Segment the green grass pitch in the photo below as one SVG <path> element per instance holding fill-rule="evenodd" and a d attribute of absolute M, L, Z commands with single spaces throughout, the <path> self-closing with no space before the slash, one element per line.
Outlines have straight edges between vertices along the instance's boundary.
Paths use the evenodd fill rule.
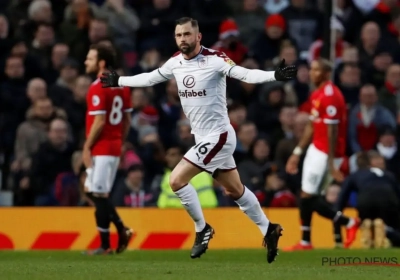
<path fill-rule="evenodd" d="M 126 279 L 135 280 L 195 280 L 199 279 L 216 280 L 234 280 L 238 279 L 255 280 L 261 279 L 266 280 L 282 279 L 299 280 L 325 280 L 336 279 L 351 280 L 400 279 L 400 266 L 336 266 L 322 265 L 323 257 L 332 259 L 340 257 L 360 258 L 363 262 L 366 258 L 393 258 L 400 263 L 400 250 L 395 249 L 379 250 L 319 250 L 303 252 L 281 253 L 275 263 L 267 264 L 264 250 L 210 250 L 202 258 L 194 260 L 190 259 L 188 251 L 130 251 L 120 255 L 108 256 L 83 256 L 80 252 L 70 251 L 66 252 L 56 251 L 20 252 L 0 251 L 0 280 L 43 280 L 47 279 L 58 280 L 78 280 L 103 279 L 122 280 Z"/>

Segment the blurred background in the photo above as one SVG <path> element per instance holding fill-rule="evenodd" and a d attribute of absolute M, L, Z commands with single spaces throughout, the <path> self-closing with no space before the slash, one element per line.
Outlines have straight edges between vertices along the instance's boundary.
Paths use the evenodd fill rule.
<path fill-rule="evenodd" d="M 398 0 L 338 0 L 332 1 L 312 0 L 48 0 L 2 0 L 0 4 L 0 122 L 1 205 L 10 206 L 90 206 L 91 202 L 81 190 L 85 175 L 80 152 L 83 143 L 86 106 L 85 96 L 93 78 L 85 75 L 83 63 L 90 44 L 99 43 L 115 46 L 118 56 L 118 71 L 125 75 L 133 75 L 154 70 L 161 65 L 177 50 L 173 35 L 176 18 L 188 16 L 198 19 L 204 46 L 225 52 L 236 64 L 252 69 L 273 70 L 280 60 L 285 57 L 287 64 L 297 64 L 299 68 L 297 79 L 287 83 L 274 82 L 261 85 L 252 85 L 228 79 L 227 96 L 229 117 L 237 132 L 238 144 L 234 155 L 244 184 L 254 191 L 263 206 L 278 207 L 296 207 L 300 184 L 300 175 L 290 176 L 284 172 L 284 167 L 308 120 L 308 97 L 312 89 L 308 77 L 309 61 L 320 56 L 333 58 L 335 65 L 334 81 L 344 94 L 349 110 L 347 159 L 341 169 L 347 174 L 357 171 L 354 155 L 362 151 L 375 150 L 384 158 L 388 170 L 400 178 L 400 155 L 397 144 L 400 119 L 400 8 Z M 112 195 L 116 206 L 173 208 L 182 207 L 178 199 L 172 197 L 168 182 L 170 172 L 194 142 L 188 121 L 182 113 L 175 80 L 152 87 L 132 89 L 133 108 L 131 130 L 123 149 L 122 158 Z M 204 173 L 194 179 L 192 183 L 198 191 L 202 206 L 210 208 L 236 205 L 221 190 L 209 175 Z M 335 203 L 340 187 L 334 184 L 326 190 L 327 202 Z M 347 205 L 354 206 L 357 195 L 353 195 Z"/>

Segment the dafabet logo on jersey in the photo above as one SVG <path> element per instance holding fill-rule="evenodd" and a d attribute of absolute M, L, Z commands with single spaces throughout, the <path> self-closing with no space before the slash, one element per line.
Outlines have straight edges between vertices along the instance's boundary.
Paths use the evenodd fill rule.
<path fill-rule="evenodd" d="M 206 96 L 206 91 L 205 89 L 203 90 L 179 90 L 178 92 L 179 96 L 183 98 L 194 97 L 199 97 Z M 193 75 L 188 75 L 183 78 L 183 85 L 187 88 L 192 88 L 197 84 Z"/>

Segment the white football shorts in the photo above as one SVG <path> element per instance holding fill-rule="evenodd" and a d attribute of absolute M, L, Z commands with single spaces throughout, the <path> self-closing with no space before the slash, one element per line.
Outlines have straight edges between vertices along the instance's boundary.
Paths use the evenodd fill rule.
<path fill-rule="evenodd" d="M 221 171 L 228 171 L 236 169 L 236 164 L 233 155 L 236 148 L 236 134 L 232 126 L 228 124 L 227 131 L 220 134 L 203 136 L 195 135 L 195 139 L 196 145 L 191 148 L 184 156 L 184 159 L 200 169 L 209 173 L 212 174 L 218 169 Z"/>
<path fill-rule="evenodd" d="M 328 154 L 325 153 L 319 150 L 312 144 L 308 147 L 304 161 L 302 173 L 302 191 L 308 194 L 314 195 L 321 194 L 326 188 L 331 182 L 332 184 L 333 179 L 328 171 Z M 344 159 L 342 158 L 335 158 L 334 161 L 335 168 L 339 168 L 342 164 Z"/>
<path fill-rule="evenodd" d="M 120 157 L 112 156 L 95 156 L 91 159 L 93 160 L 93 164 L 92 168 L 86 169 L 87 176 L 85 182 L 85 188 L 86 192 L 99 193 L 105 194 L 110 193 L 114 182 L 120 161 Z"/>

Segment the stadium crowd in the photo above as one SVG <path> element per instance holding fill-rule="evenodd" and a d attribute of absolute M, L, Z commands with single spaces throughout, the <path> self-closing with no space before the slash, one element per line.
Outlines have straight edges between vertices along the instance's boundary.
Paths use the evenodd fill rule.
<path fill-rule="evenodd" d="M 234 155 L 243 183 L 255 193 L 263 206 L 280 207 L 296 207 L 296 195 L 300 188 L 300 175 L 285 174 L 285 164 L 297 143 L 308 120 L 309 105 L 307 101 L 311 90 L 308 73 L 310 61 L 320 56 L 323 45 L 323 0 L 92 0 L 2 0 L 0 6 L 0 148 L 2 171 L 2 190 L 13 190 L 15 206 L 78 205 L 91 205 L 91 201 L 84 195 L 83 184 L 86 174 L 82 165 L 81 152 L 84 136 L 87 90 L 95 77 L 85 76 L 83 62 L 91 44 L 98 43 L 115 46 L 119 63 L 118 72 L 125 75 L 133 75 L 154 70 L 165 62 L 176 50 L 173 34 L 176 19 L 182 16 L 191 16 L 199 21 L 203 45 L 225 52 L 236 64 L 252 69 L 273 70 L 282 57 L 288 64 L 297 64 L 299 68 L 297 79 L 287 83 L 273 82 L 261 85 L 253 85 L 228 79 L 227 97 L 229 117 L 237 132 L 238 144 Z M 400 123 L 400 5 L 398 0 L 367 1 L 357 0 L 338 0 L 330 26 L 336 35 L 334 81 L 342 91 L 348 105 L 348 159 L 342 167 L 342 172 L 351 173 L 357 169 L 355 153 L 374 149 L 385 159 L 387 168 L 400 179 L 400 152 L 397 147 L 397 128 Z M 112 196 L 116 206 L 136 207 L 157 206 L 161 208 L 182 206 L 168 185 L 170 172 L 194 141 L 189 124 L 182 112 L 175 79 L 151 88 L 132 88 L 133 109 L 131 129 L 123 150 Z M 231 206 L 232 202 L 222 193 L 209 174 L 203 173 L 194 178 L 191 183 L 197 190 L 203 207 Z M 326 201 L 335 203 L 340 187 L 334 184 L 326 190 Z"/>

